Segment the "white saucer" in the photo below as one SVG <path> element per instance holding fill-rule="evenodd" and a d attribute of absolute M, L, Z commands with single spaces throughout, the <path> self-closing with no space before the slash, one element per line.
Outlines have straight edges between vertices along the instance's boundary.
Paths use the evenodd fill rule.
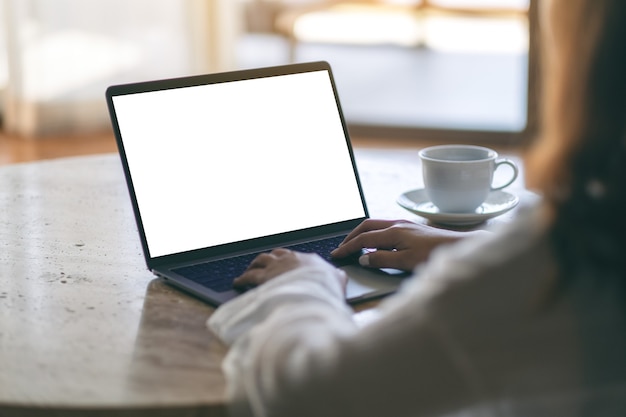
<path fill-rule="evenodd" d="M 397 202 L 400 206 L 413 213 L 437 223 L 449 225 L 472 225 L 481 223 L 489 219 L 500 215 L 514 208 L 519 202 L 519 198 L 512 194 L 502 191 L 495 191 L 490 193 L 486 200 L 475 212 L 467 213 L 449 213 L 441 212 L 433 203 L 428 200 L 424 189 L 418 189 L 405 192 L 397 198 Z"/>

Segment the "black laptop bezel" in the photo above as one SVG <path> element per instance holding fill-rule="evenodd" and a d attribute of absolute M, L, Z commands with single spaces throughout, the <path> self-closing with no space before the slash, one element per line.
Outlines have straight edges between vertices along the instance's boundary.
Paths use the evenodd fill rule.
<path fill-rule="evenodd" d="M 347 126 L 344 117 L 331 68 L 327 61 L 310 62 L 226 72 L 115 85 L 108 87 L 105 94 L 110 117 L 132 204 L 146 264 L 149 270 L 158 270 L 203 259 L 214 259 L 241 254 L 264 247 L 268 248 L 300 242 L 310 237 L 310 229 L 305 229 L 216 246 L 188 251 L 156 257 L 151 257 L 130 171 L 113 101 L 113 97 L 139 93 L 197 86 L 203 85 L 318 71 L 328 71 L 330 81 L 360 196 L 364 213 L 362 217 L 323 226 L 315 227 L 317 236 L 332 236 L 348 232 L 370 216 L 369 214 L 362 187 Z"/>

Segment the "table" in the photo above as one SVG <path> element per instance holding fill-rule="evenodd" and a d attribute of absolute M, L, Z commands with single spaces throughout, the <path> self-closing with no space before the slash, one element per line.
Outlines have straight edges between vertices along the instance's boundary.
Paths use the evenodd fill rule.
<path fill-rule="evenodd" d="M 204 326 L 213 310 L 210 306 L 155 279 L 146 269 L 119 160 L 115 153 L 12 165 L 0 168 L 0 416 L 81 415 L 221 416 L 226 415 L 224 381 L 219 365 L 227 350 Z M 384 149 L 358 148 L 355 153 L 371 217 L 422 220 L 398 206 L 394 201 L 401 192 L 422 186 L 417 149 Z M 531 198 L 520 177 L 511 188 L 524 199 Z M 509 221 L 514 211 L 487 222 L 487 226 Z"/>

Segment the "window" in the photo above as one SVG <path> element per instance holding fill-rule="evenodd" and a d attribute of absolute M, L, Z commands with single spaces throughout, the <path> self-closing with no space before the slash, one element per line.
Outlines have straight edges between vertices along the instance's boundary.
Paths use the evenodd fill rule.
<path fill-rule="evenodd" d="M 3 128 L 8 132 L 26 136 L 38 136 L 98 130 L 110 128 L 104 97 L 105 88 L 111 84 L 185 75 L 208 71 L 207 19 L 203 19 L 208 10 L 205 1 L 177 0 L 59 0 L 4 0 L 2 37 L 6 39 L 6 48 L 2 52 L 6 65 L 0 69 L 0 79 L 4 92 Z"/>
<path fill-rule="evenodd" d="M 244 4 L 248 11 L 247 30 L 239 40 L 239 66 L 244 67 L 272 65 L 295 61 L 327 60 L 333 66 L 346 119 L 354 132 L 435 137 L 491 138 L 508 139 L 522 137 L 535 117 L 529 113 L 529 42 L 529 0 L 428 0 L 344 1 L 248 0 Z"/>

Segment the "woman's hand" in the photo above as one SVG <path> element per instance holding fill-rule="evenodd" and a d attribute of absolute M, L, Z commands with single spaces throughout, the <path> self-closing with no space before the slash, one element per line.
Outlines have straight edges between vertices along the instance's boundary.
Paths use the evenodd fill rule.
<path fill-rule="evenodd" d="M 355 228 L 331 255 L 336 258 L 342 258 L 364 249 L 368 252 L 359 258 L 359 264 L 374 268 L 393 268 L 407 271 L 411 271 L 420 263 L 428 258 L 432 250 L 442 244 L 456 241 L 471 234 L 484 233 L 479 231 L 473 232 L 459 232 L 436 228 L 403 220 L 392 221 L 388 220 L 378 220 L 368 219 Z"/>
<path fill-rule="evenodd" d="M 257 256 L 251 263 L 243 274 L 234 280 L 233 285 L 237 287 L 250 286 L 258 286 L 284 273 L 303 266 L 314 266 L 327 270 L 328 275 L 340 281 L 344 291 L 347 283 L 347 278 L 345 272 L 334 267 L 316 254 L 303 253 L 280 248 L 267 253 L 263 253 Z"/>

